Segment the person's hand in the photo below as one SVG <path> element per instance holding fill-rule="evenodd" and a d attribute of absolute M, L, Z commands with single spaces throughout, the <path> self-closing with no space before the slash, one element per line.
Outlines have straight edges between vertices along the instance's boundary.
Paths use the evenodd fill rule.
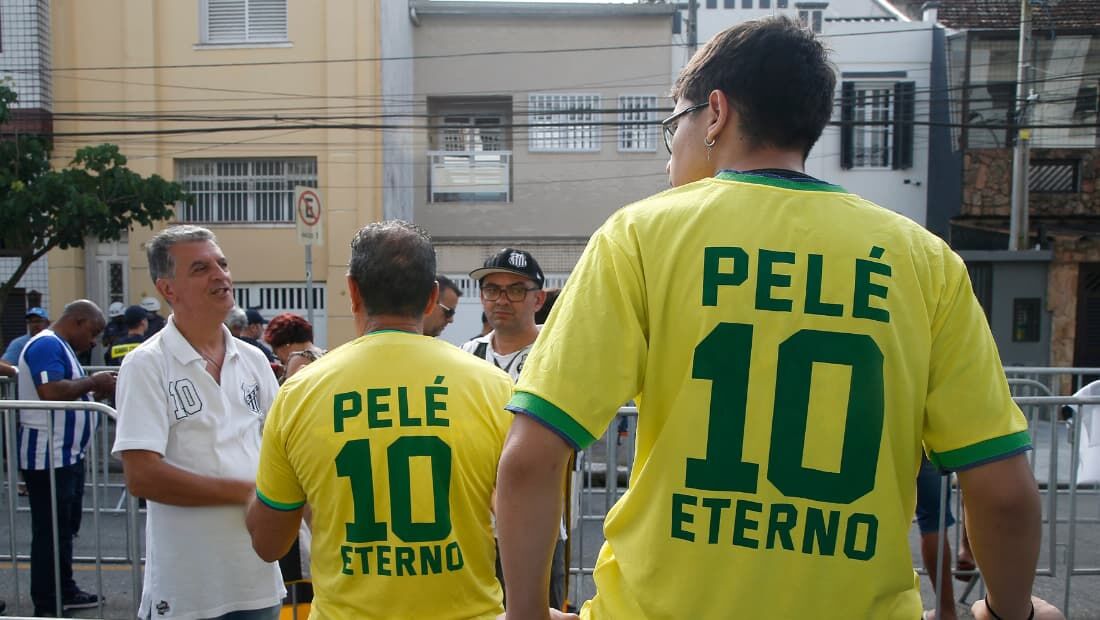
<path fill-rule="evenodd" d="M 556 609 L 550 608 L 548 611 L 550 620 L 579 620 L 579 615 L 572 613 L 563 612 Z M 497 620 L 506 620 L 507 613 L 498 615 Z"/>
<path fill-rule="evenodd" d="M 113 395 L 116 386 L 117 378 L 117 373 L 110 371 L 101 371 L 91 375 L 93 386 L 93 391 L 97 397 L 103 398 Z"/>
<path fill-rule="evenodd" d="M 1034 607 L 1034 620 L 1065 620 L 1065 616 L 1056 607 L 1044 600 L 1038 597 L 1032 596 L 1031 600 Z M 994 616 L 990 612 L 986 604 L 984 599 L 979 599 L 972 604 L 971 611 L 976 620 L 994 620 Z M 998 609 L 998 614 L 1007 619 L 1007 617 Z"/>

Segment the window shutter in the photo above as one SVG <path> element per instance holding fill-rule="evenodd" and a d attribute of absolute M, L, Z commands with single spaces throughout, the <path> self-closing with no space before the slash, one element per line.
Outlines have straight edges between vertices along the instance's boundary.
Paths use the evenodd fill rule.
<path fill-rule="evenodd" d="M 207 21 L 206 42 L 210 43 L 231 42 L 237 42 L 245 40 L 246 32 L 246 19 L 245 14 L 246 0 L 207 0 Z"/>
<path fill-rule="evenodd" d="M 248 41 L 284 41 L 288 39 L 287 16 L 287 0 L 248 0 Z"/>
<path fill-rule="evenodd" d="M 841 169 L 851 169 L 853 165 L 854 154 L 853 137 L 853 128 L 855 93 L 855 84 L 851 82 L 843 82 L 841 92 Z"/>
<path fill-rule="evenodd" d="M 915 82 L 897 82 L 894 89 L 894 116 L 893 169 L 908 169 L 913 166 L 915 105 Z"/>

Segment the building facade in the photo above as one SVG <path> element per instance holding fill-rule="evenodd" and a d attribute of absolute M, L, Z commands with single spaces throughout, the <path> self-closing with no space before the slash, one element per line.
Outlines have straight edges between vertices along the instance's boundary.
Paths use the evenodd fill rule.
<path fill-rule="evenodd" d="M 382 1 L 308 3 L 286 0 L 187 0 L 156 2 L 54 0 L 51 4 L 55 150 L 58 165 L 63 165 L 78 147 L 104 142 L 118 143 L 131 168 L 144 175 L 155 173 L 183 184 L 195 201 L 176 207 L 176 220 L 212 228 L 230 261 L 241 307 L 258 307 L 267 317 L 284 310 L 305 314 L 313 306 L 317 344 L 331 347 L 352 338 L 354 329 L 344 283 L 351 232 L 393 210 L 384 204 L 385 89 L 403 87 L 392 79 L 383 87 L 384 51 L 409 40 L 407 14 L 385 13 Z M 135 228 L 122 243 L 104 244 L 91 239 L 84 250 L 52 252 L 50 256 L 49 281 L 53 312 L 69 299 L 86 296 L 104 305 L 114 300 L 132 304 L 156 292 L 148 276 L 143 246 L 153 231 Z M 305 249 L 296 239 L 294 187 L 315 187 L 322 198 L 323 245 L 312 248 L 314 290 L 312 299 L 306 294 Z"/>
<path fill-rule="evenodd" d="M 1071 0 L 1034 6 L 1031 17 L 1032 39 L 1025 53 L 1025 99 L 1017 98 L 1020 14 L 1019 2 L 955 0 L 940 5 L 937 19 L 950 30 L 946 42 L 953 147 L 959 156 L 957 169 L 963 188 L 959 213 L 951 219 L 950 242 L 968 261 L 976 293 L 984 305 L 1005 364 L 1100 367 L 1100 194 L 1096 186 L 1100 171 L 1100 131 L 1098 121 L 1100 74 L 1100 14 L 1090 0 Z M 1027 204 L 1029 215 L 1028 242 L 1021 251 L 1008 252 L 1013 152 L 1020 131 L 1030 138 Z"/>
<path fill-rule="evenodd" d="M 596 4 L 432 1 L 412 3 L 415 94 L 412 110 L 421 129 L 410 151 L 415 221 L 428 230 L 436 241 L 440 270 L 454 277 L 465 292 L 454 324 L 442 336 L 458 343 L 480 332 L 480 309 L 476 286 L 465 275 L 503 246 L 521 247 L 532 252 L 548 275 L 548 286 L 560 286 L 575 264 L 590 235 L 615 209 L 667 188 L 666 153 L 658 122 L 671 112 L 670 87 L 673 7 L 659 4 Z"/>

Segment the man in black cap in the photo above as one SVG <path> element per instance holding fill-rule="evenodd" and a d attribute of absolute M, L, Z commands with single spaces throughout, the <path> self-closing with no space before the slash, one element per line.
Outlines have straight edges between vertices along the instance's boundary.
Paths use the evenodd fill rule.
<path fill-rule="evenodd" d="M 277 361 L 271 350 L 260 341 L 264 331 L 264 325 L 268 322 L 256 308 L 250 308 L 246 310 L 247 321 L 247 325 L 241 333 L 240 339 L 258 348 L 267 358 L 269 363 L 273 363 Z"/>
<path fill-rule="evenodd" d="M 462 345 L 462 349 L 490 362 L 510 375 L 514 382 L 518 379 L 529 352 L 542 327 L 536 324 L 535 316 L 545 302 L 546 295 L 543 289 L 545 277 L 537 261 L 528 251 L 511 248 L 504 248 L 486 260 L 483 267 L 472 271 L 470 277 L 479 281 L 481 299 L 485 314 L 493 330 Z M 561 609 L 564 597 L 564 544 L 566 533 L 563 524 L 553 557 L 549 597 L 551 608 Z M 498 563 L 498 577 L 501 576 Z"/>
<path fill-rule="evenodd" d="M 140 304 L 127 307 L 123 314 L 123 322 L 127 330 L 125 335 L 114 340 L 111 346 L 107 351 L 105 357 L 105 364 L 113 366 L 119 366 L 126 354 L 137 348 L 145 339 L 145 333 L 149 326 L 148 318 L 149 314 Z"/>

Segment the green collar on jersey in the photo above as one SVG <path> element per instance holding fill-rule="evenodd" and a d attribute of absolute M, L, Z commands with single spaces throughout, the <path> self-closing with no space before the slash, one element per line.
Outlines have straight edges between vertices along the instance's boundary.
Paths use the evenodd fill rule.
<path fill-rule="evenodd" d="M 832 192 L 837 193 L 849 193 L 843 187 L 822 181 L 808 176 L 795 173 L 788 177 L 782 177 L 776 174 L 767 173 L 745 172 L 730 170 L 722 170 L 716 175 L 716 179 L 763 185 L 795 190 Z"/>

